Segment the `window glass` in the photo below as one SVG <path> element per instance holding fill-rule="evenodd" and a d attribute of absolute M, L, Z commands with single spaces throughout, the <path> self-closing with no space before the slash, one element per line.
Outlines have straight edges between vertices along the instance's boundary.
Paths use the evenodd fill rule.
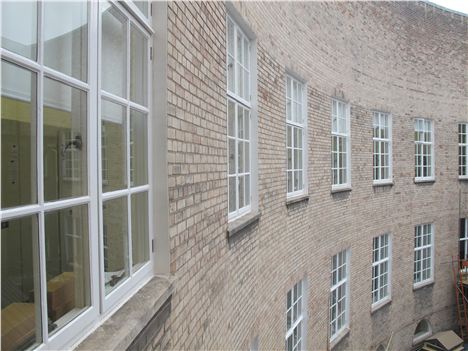
<path fill-rule="evenodd" d="M 148 1 L 146 1 L 142 0 L 144 1 L 134 1 L 135 4 L 138 8 L 145 16 L 146 17 L 148 17 L 148 12 L 149 6 Z"/>
<path fill-rule="evenodd" d="M 148 147 L 147 135 L 148 131 L 147 126 L 147 115 L 132 109 L 130 115 L 130 173 L 131 185 L 134 186 L 144 185 L 148 183 L 148 167 L 147 163 L 148 157 L 147 151 Z"/>
<path fill-rule="evenodd" d="M 122 197 L 110 200 L 103 202 L 103 237 L 104 259 L 105 290 L 106 294 L 110 293 L 116 286 L 129 276 L 129 261 L 128 238 L 128 222 L 127 197 Z"/>
<path fill-rule="evenodd" d="M 49 333 L 55 333 L 90 305 L 89 251 L 87 205 L 82 205 L 74 207 L 46 213 L 45 218 L 45 238 L 47 285 L 47 303 Z"/>
<path fill-rule="evenodd" d="M 138 269 L 138 267 L 149 260 L 149 247 L 148 224 L 148 195 L 146 191 L 141 193 L 133 194 L 131 196 L 131 207 L 132 215 L 131 219 L 132 227 L 132 265 L 134 270 Z"/>
<path fill-rule="evenodd" d="M 108 3 L 103 3 L 102 26 L 102 89 L 106 91 L 125 98 L 127 94 L 126 84 L 127 68 L 126 62 L 127 52 L 126 43 L 127 21 L 123 15 Z"/>
<path fill-rule="evenodd" d="M 44 127 L 44 138 L 43 142 L 44 152 L 44 160 L 48 159 L 44 164 L 44 200 L 49 201 L 72 197 L 87 195 L 87 98 L 85 92 L 54 80 L 45 77 L 44 82 L 44 105 L 43 109 Z"/>
<path fill-rule="evenodd" d="M 44 1 L 44 64 L 69 76 L 85 81 L 87 80 L 88 36 L 88 3 L 84 1 L 66 1 L 62 2 Z"/>
<path fill-rule="evenodd" d="M 1 190 L 1 209 L 37 203 L 37 191 L 36 170 L 37 166 L 36 143 L 37 138 L 36 95 L 36 74 L 20 67 L 2 60 L 1 65 Z"/>
<path fill-rule="evenodd" d="M 102 125 L 101 129 L 102 165 L 102 176 L 103 182 L 102 187 L 104 192 L 122 189 L 127 186 L 127 170 L 126 161 L 127 157 L 126 142 L 126 112 L 125 107 L 103 99 L 101 110 L 101 121 Z"/>
<path fill-rule="evenodd" d="M 147 78 L 148 63 L 147 40 L 143 33 L 133 25 L 131 25 L 130 50 L 130 99 L 135 102 L 145 106 L 147 105 Z"/>
<path fill-rule="evenodd" d="M 36 214 L 12 220 L 2 221 L 1 226 L 1 330 L 1 349 L 6 351 L 15 350 L 24 350 L 41 343 L 41 311 L 39 281 L 38 236 L 38 223 Z"/>
<path fill-rule="evenodd" d="M 0 1 L 1 13 L 1 43 L 2 47 L 10 51 L 35 61 L 37 58 L 37 2 L 33 1 Z"/>

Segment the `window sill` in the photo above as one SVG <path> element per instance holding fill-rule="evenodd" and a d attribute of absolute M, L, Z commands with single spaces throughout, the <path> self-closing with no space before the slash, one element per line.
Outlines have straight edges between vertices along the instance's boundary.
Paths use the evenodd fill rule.
<path fill-rule="evenodd" d="M 459 176 L 459 181 L 468 181 L 468 177 L 466 176 Z"/>
<path fill-rule="evenodd" d="M 419 290 L 419 289 L 430 286 L 434 285 L 435 282 L 434 279 L 430 279 L 430 280 L 425 281 L 417 283 L 418 284 L 413 284 L 413 291 Z"/>
<path fill-rule="evenodd" d="M 153 322 L 153 317 L 159 318 L 158 314 L 165 311 L 165 307 L 170 306 L 170 301 L 173 291 L 174 276 L 159 275 L 154 277 L 110 317 L 82 341 L 75 350 L 96 350 L 100 349 L 117 350 L 125 350 L 131 347 L 138 338 L 140 333 L 147 327 L 154 327 Z M 164 319 L 155 321 L 164 323 Z"/>
<path fill-rule="evenodd" d="M 391 304 L 392 300 L 391 297 L 388 297 L 384 299 L 380 301 L 379 301 L 371 306 L 371 314 L 372 314 L 384 307 L 390 304 Z"/>
<path fill-rule="evenodd" d="M 330 349 L 332 349 L 336 346 L 349 334 L 350 330 L 350 328 L 348 327 L 346 327 L 341 331 L 332 339 L 330 339 L 330 344 L 329 342 Z"/>
<path fill-rule="evenodd" d="M 435 183 L 435 178 L 419 179 L 415 178 L 414 181 L 415 184 L 428 183 Z"/>
<path fill-rule="evenodd" d="M 246 214 L 239 218 L 229 223 L 228 222 L 228 226 L 227 235 L 228 239 L 232 237 L 243 230 L 244 229 L 258 222 L 260 218 L 261 214 L 260 212 L 256 211 L 254 211 Z"/>
<path fill-rule="evenodd" d="M 390 186 L 390 187 L 394 185 L 394 182 L 392 181 L 378 182 L 374 181 L 373 183 L 373 187 L 381 187 Z"/>
<path fill-rule="evenodd" d="M 346 186 L 332 187 L 331 192 L 332 194 L 336 193 L 345 192 L 350 192 L 352 191 L 352 187 L 347 185 Z"/>
<path fill-rule="evenodd" d="M 288 206 L 301 202 L 305 202 L 309 200 L 309 196 L 306 192 L 306 194 L 302 194 L 289 197 L 287 197 L 286 202 L 286 206 Z"/>

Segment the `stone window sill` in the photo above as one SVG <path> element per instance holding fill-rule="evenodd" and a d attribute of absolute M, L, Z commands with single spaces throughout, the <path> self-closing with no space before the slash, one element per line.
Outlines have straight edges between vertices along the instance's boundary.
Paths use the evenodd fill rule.
<path fill-rule="evenodd" d="M 301 202 L 307 202 L 309 199 L 309 195 L 307 194 L 303 194 L 295 196 L 292 197 L 288 197 L 286 201 L 286 206 L 288 206 Z"/>
<path fill-rule="evenodd" d="M 374 181 L 373 183 L 373 187 L 384 187 L 388 186 L 390 187 L 394 185 L 394 182 L 393 181 L 377 182 Z"/>
<path fill-rule="evenodd" d="M 336 346 L 349 334 L 350 330 L 350 328 L 348 327 L 346 327 L 334 337 L 334 338 L 330 340 L 330 345 L 329 343 L 330 349 L 330 350 L 334 348 Z"/>
<path fill-rule="evenodd" d="M 332 187 L 331 193 L 333 194 L 337 193 L 346 192 L 350 192 L 352 191 L 352 187 L 350 186 L 342 186 L 338 187 Z"/>
<path fill-rule="evenodd" d="M 125 350 L 129 348 L 140 333 L 172 296 L 173 290 L 174 277 L 167 275 L 159 275 L 154 277 L 134 295 L 110 317 L 81 342 L 74 350 L 98 350 L 104 348 L 108 350 Z"/>
<path fill-rule="evenodd" d="M 413 285 L 413 291 L 415 291 L 425 287 L 431 286 L 435 283 L 433 279 L 430 280 L 418 283 Z"/>
<path fill-rule="evenodd" d="M 468 182 L 468 177 L 464 176 L 459 176 L 458 180 L 459 178 L 459 181 L 465 182 Z"/>
<path fill-rule="evenodd" d="M 388 305 L 392 302 L 392 299 L 389 297 L 388 297 L 383 300 L 378 302 L 371 306 L 371 314 L 373 314 L 375 312 Z"/>
<path fill-rule="evenodd" d="M 258 222 L 260 218 L 261 214 L 258 210 L 250 213 L 248 213 L 237 219 L 229 223 L 228 222 L 228 226 L 227 235 L 228 239 L 237 234 L 246 228 Z"/>
<path fill-rule="evenodd" d="M 421 179 L 419 179 L 415 178 L 414 181 L 415 184 L 422 184 L 427 183 L 432 184 L 430 183 L 435 183 L 435 178 Z"/>

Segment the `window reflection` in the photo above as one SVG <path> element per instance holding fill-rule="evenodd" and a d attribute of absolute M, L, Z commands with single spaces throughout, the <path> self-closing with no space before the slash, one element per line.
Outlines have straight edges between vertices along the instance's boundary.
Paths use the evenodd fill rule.
<path fill-rule="evenodd" d="M 26 349 L 41 342 L 40 305 L 40 300 L 38 262 L 38 230 L 37 215 L 1 222 L 1 321 L 1 349 L 5 351 Z"/>
<path fill-rule="evenodd" d="M 32 204 L 37 201 L 36 164 L 36 154 L 35 150 L 36 140 L 36 74 L 20 67 L 2 60 L 1 67 L 2 76 L 1 81 L 1 190 L 1 207 L 6 208 Z"/>
<path fill-rule="evenodd" d="M 44 61 L 45 65 L 75 78 L 86 81 L 87 73 L 88 39 L 88 3 L 84 1 L 73 2 L 69 1 L 56 2 L 50 1 L 44 1 Z"/>

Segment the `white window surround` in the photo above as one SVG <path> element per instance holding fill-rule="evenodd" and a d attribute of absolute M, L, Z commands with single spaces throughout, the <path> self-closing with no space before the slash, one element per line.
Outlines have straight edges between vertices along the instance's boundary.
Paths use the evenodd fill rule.
<path fill-rule="evenodd" d="M 332 191 L 337 191 L 351 189 L 351 128 L 350 117 L 351 110 L 350 103 L 337 98 L 332 98 L 331 133 L 332 140 L 331 145 L 331 169 Z M 342 148 L 346 147 L 346 153 L 344 157 L 339 155 L 343 153 Z M 336 150 L 334 152 L 334 145 L 337 144 Z M 344 122 L 340 123 L 340 120 L 344 120 Z"/>
<path fill-rule="evenodd" d="M 291 199 L 308 193 L 308 142 L 307 144 L 308 131 L 307 84 L 302 80 L 296 77 L 293 73 L 286 72 L 286 97 L 286 138 L 287 160 L 287 198 Z M 300 135 L 301 140 L 300 144 L 296 143 L 296 138 Z M 299 180 L 299 184 L 295 183 Z M 297 87 L 295 92 L 294 87 Z"/>
<path fill-rule="evenodd" d="M 378 111 L 373 111 L 373 152 L 374 156 L 373 167 L 373 185 L 387 184 L 391 184 L 393 181 L 392 143 L 392 115 L 389 113 Z M 382 152 L 382 146 L 386 147 L 388 152 Z M 386 163 L 385 158 L 386 154 L 388 154 L 388 163 Z M 376 135 L 376 127 L 379 131 L 379 135 Z M 380 158 L 376 166 L 376 157 Z M 385 128 L 387 128 L 386 135 L 381 135 L 385 133 Z M 386 175 L 384 168 L 388 168 Z M 376 144 L 378 144 L 379 148 L 376 148 Z M 382 162 L 382 157 L 385 160 Z"/>
<path fill-rule="evenodd" d="M 415 182 L 420 182 L 435 181 L 435 142 L 434 124 L 433 120 L 425 118 L 416 118 L 414 122 L 415 140 Z"/>
<path fill-rule="evenodd" d="M 430 223 L 426 223 L 424 224 L 416 225 L 414 229 L 414 258 L 413 281 L 413 289 L 417 289 L 426 285 L 431 284 L 434 280 L 434 262 L 435 258 L 434 253 L 435 241 L 434 224 Z"/>
<path fill-rule="evenodd" d="M 372 279 L 372 310 L 374 310 L 385 304 L 391 300 L 391 275 L 392 239 L 390 234 L 387 233 L 373 238 Z"/>
<path fill-rule="evenodd" d="M 460 224 L 459 249 L 459 259 L 464 260 L 468 260 L 468 218 L 463 218 L 460 220 Z"/>
<path fill-rule="evenodd" d="M 256 36 L 249 26 L 239 13 L 235 6 L 232 2 L 226 2 L 227 15 L 226 20 L 226 29 L 230 21 L 234 24 L 235 28 L 249 41 L 250 45 L 249 66 L 248 68 L 250 76 L 248 80 L 249 100 L 233 92 L 229 88 L 229 82 L 228 82 L 226 103 L 233 101 L 239 106 L 250 111 L 250 122 L 249 135 L 250 153 L 249 157 L 250 161 L 250 203 L 242 208 L 237 208 L 238 204 L 238 190 L 236 190 L 236 207 L 234 211 L 230 211 L 229 206 L 229 189 L 228 192 L 228 221 L 233 222 L 242 221 L 244 217 L 258 213 L 258 180 L 257 129 L 257 59 Z M 228 39 L 226 36 L 226 59 L 227 57 L 226 65 L 229 66 Z M 229 186 L 229 136 L 227 145 L 228 155 L 228 190 Z M 236 189 L 238 189 L 238 179 L 236 182 Z M 232 173 L 231 176 L 237 174 L 238 169 L 236 169 L 236 174 Z M 236 126 L 238 125 L 236 114 Z M 228 121 L 229 116 L 227 115 L 226 120 Z M 236 154 L 236 165 L 238 159 Z M 229 32 L 226 30 L 227 37 Z M 235 44 L 237 47 L 237 39 Z"/>
<path fill-rule="evenodd" d="M 294 285 L 292 289 L 288 291 L 286 301 L 286 324 L 285 347 L 287 351 L 297 351 L 306 349 L 306 325 L 307 315 L 306 311 L 307 305 L 307 287 L 306 280 L 302 279 Z"/>
<path fill-rule="evenodd" d="M 330 344 L 334 344 L 338 340 L 349 330 L 349 316 L 350 294 L 349 282 L 350 270 L 350 250 L 346 249 L 333 256 L 331 260 L 331 282 L 330 295 L 329 318 L 329 326 Z"/>
<path fill-rule="evenodd" d="M 88 50 L 86 57 L 87 63 L 87 75 L 84 82 L 42 64 L 44 55 L 43 17 L 38 15 L 38 60 L 31 60 L 0 47 L 1 58 L 6 61 L 27 69 L 37 74 L 37 125 L 42 126 L 43 93 L 42 84 L 47 77 L 71 87 L 87 92 L 86 121 L 88 134 L 86 139 L 87 179 L 88 188 L 86 195 L 72 198 L 48 202 L 44 201 L 43 193 L 45 170 L 45 160 L 43 156 L 42 127 L 37 128 L 38 143 L 36 152 L 37 156 L 38 200 L 36 204 L 8 209 L 1 212 L 2 221 L 37 214 L 39 237 L 44 239 L 44 216 L 49 212 L 81 205 L 87 206 L 89 240 L 90 306 L 52 335 L 47 330 L 47 304 L 45 300 L 47 295 L 46 272 L 44 243 L 40 242 L 38 250 L 40 259 L 39 269 L 41 282 L 40 293 L 44 297 L 41 302 L 42 343 L 36 349 L 66 349 L 75 347 L 85 336 L 102 323 L 147 282 L 154 274 L 154 255 L 150 253 L 150 260 L 132 277 L 115 289 L 107 298 L 103 298 L 103 283 L 101 275 L 103 253 L 98 250 L 102 245 L 102 235 L 97 235 L 100 231 L 99 226 L 100 180 L 101 169 L 100 154 L 99 97 L 98 87 L 99 83 L 97 78 L 101 68 L 98 59 L 99 42 L 100 38 L 99 19 L 100 14 L 98 2 L 88 2 L 87 40 Z M 132 24 L 149 38 L 153 31 L 150 24 L 152 18 L 138 18 L 135 4 L 124 4 L 111 0 L 111 3 L 129 18 Z M 151 190 L 152 179 L 151 154 L 148 158 L 149 179 L 148 191 L 150 191 L 148 210 L 152 213 L 152 197 Z M 143 109 L 151 116 L 151 84 L 149 79 L 148 84 L 148 107 Z M 38 14 L 43 13 L 44 2 L 37 2 Z M 150 217 L 149 224 L 149 232 L 152 237 L 152 221 Z M 150 118 L 148 118 L 148 131 L 152 130 Z M 151 138 L 148 138 L 148 149 L 151 150 Z M 148 59 L 148 72 L 151 72 L 151 63 Z M 148 46 L 152 41 L 148 40 Z M 74 226 L 73 221 L 69 224 Z"/>
<path fill-rule="evenodd" d="M 460 179 L 468 179 L 468 123 L 458 123 L 458 137 L 459 153 L 458 151 L 459 159 L 459 170 L 458 174 Z"/>
<path fill-rule="evenodd" d="M 423 319 L 417 324 L 413 338 L 413 345 L 416 345 L 420 343 L 432 335 L 432 329 L 431 325 L 429 321 L 425 319 Z M 422 330 L 417 330 L 420 329 Z"/>

